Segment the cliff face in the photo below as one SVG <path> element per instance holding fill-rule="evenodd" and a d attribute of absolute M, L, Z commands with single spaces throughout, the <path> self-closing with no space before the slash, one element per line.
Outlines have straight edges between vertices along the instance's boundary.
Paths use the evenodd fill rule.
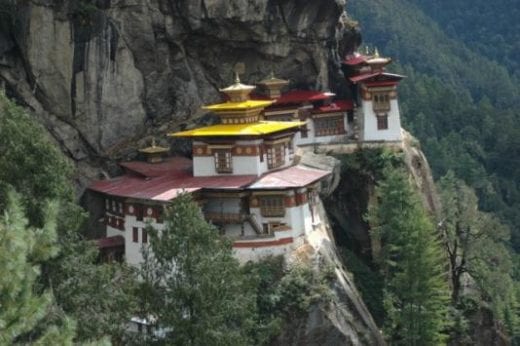
<path fill-rule="evenodd" d="M 165 132 L 199 114 L 201 104 L 219 100 L 218 88 L 232 82 L 232 66 L 239 61 L 247 64 L 243 81 L 256 82 L 272 70 L 279 76 L 290 79 L 294 86 L 330 89 L 339 89 L 341 82 L 338 57 L 359 44 L 359 35 L 342 14 L 345 5 L 344 0 L 311 1 L 307 0 L 79 0 L 14 0 L 1 5 L 0 48 L 0 79 L 4 82 L 8 95 L 31 108 L 68 155 L 78 163 L 82 174 L 91 174 L 89 168 L 100 165 L 100 159 L 117 158 L 125 155 L 130 144 L 147 134 Z"/>

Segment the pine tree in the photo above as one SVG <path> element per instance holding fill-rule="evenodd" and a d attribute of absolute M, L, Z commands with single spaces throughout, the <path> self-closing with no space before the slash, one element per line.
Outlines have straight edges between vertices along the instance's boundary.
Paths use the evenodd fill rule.
<path fill-rule="evenodd" d="M 157 319 L 159 327 L 166 331 L 166 337 L 163 342 L 176 345 L 244 345 L 250 343 L 248 335 L 250 330 L 255 308 L 255 295 L 250 291 L 237 261 L 233 256 L 230 242 L 221 237 L 217 229 L 205 221 L 198 205 L 194 203 L 190 195 L 185 194 L 176 198 L 169 207 L 166 213 L 164 230 L 159 231 L 150 229 L 150 252 L 145 251 L 145 262 L 142 268 L 142 275 L 144 282 L 147 309 L 143 309 L 143 317 L 153 317 Z"/>
<path fill-rule="evenodd" d="M 376 189 L 377 202 L 370 207 L 368 217 L 372 232 L 382 240 L 382 250 L 379 262 L 385 278 L 384 298 L 387 317 L 383 326 L 392 344 L 407 345 L 435 345 L 443 342 L 445 338 L 443 331 L 446 325 L 448 299 L 447 278 L 444 272 L 444 263 L 440 245 L 435 233 L 434 228 L 417 195 L 412 189 L 403 172 L 387 169 L 384 178 Z"/>
<path fill-rule="evenodd" d="M 452 304 L 459 309 L 464 309 L 463 298 L 469 298 L 479 301 L 487 301 L 495 314 L 495 318 L 503 320 L 511 335 L 520 334 L 518 326 L 520 319 L 517 312 L 519 302 L 516 293 L 519 284 L 513 280 L 513 265 L 511 256 L 505 245 L 509 239 L 509 230 L 493 216 L 478 209 L 478 199 L 474 191 L 450 171 L 440 180 L 439 187 L 442 204 L 442 218 L 439 224 L 439 228 L 444 234 L 444 246 L 448 254 L 450 263 L 452 287 Z M 473 290 L 474 294 L 480 290 L 480 295 L 464 295 L 462 289 L 462 281 L 464 275 L 471 277 L 475 282 L 479 290 Z"/>
<path fill-rule="evenodd" d="M 54 309 L 62 310 L 77 322 L 77 330 L 76 341 L 87 341 L 109 335 L 116 341 L 122 337 L 126 323 L 132 316 L 133 305 L 130 293 L 133 283 L 133 277 L 127 267 L 116 264 L 97 264 L 97 250 L 93 244 L 85 240 L 80 231 L 86 216 L 84 211 L 77 203 L 73 188 L 74 169 L 63 154 L 46 134 L 46 130 L 0 91 L 0 188 L 0 209 L 7 204 L 7 191 L 12 187 L 19 193 L 21 205 L 27 212 L 28 227 L 42 228 L 46 219 L 46 201 L 51 200 L 57 203 L 59 211 L 56 222 L 57 241 L 60 249 L 58 255 L 42 262 L 42 274 L 38 280 L 40 285 L 53 291 L 55 298 Z"/>
<path fill-rule="evenodd" d="M 7 207 L 0 220 L 0 344 L 4 345 L 16 343 L 31 343 L 45 345 L 65 345 L 72 344 L 72 340 L 75 334 L 75 324 L 69 319 L 65 317 L 60 321 L 61 325 L 48 325 L 45 320 L 49 317 L 53 299 L 52 293 L 48 290 L 39 294 L 37 288 L 37 280 L 40 273 L 40 268 L 38 264 L 56 255 L 58 251 L 56 244 L 56 205 L 46 208 L 44 226 L 39 229 L 29 228 L 27 219 L 22 211 L 19 199 L 14 193 L 10 193 L 7 203 Z"/>

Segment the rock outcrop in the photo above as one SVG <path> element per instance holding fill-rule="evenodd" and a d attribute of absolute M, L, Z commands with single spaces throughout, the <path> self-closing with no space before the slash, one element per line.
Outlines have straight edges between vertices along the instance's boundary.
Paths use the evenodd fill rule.
<path fill-rule="evenodd" d="M 320 271 L 333 269 L 330 298 L 324 302 L 313 305 L 308 313 L 288 322 L 289 327 L 278 336 L 273 345 L 321 345 L 325 346 L 346 345 L 360 346 L 365 345 L 372 345 L 377 346 L 386 344 L 382 334 L 374 321 L 354 283 L 352 276 L 348 271 L 337 247 L 326 212 L 321 202 L 318 207 L 321 223 L 307 236 L 306 244 L 291 255 L 290 261 L 298 261 L 312 265 L 314 269 Z"/>
<path fill-rule="evenodd" d="M 91 176 L 99 172 L 96 167 L 108 168 L 110 161 L 131 154 L 138 139 L 150 134 L 163 134 L 201 115 L 200 105 L 219 99 L 218 88 L 232 82 L 232 66 L 239 61 L 247 64 L 243 81 L 256 82 L 272 71 L 282 77 L 290 79 L 293 86 L 341 90 L 338 57 L 359 44 L 359 34 L 343 13 L 345 0 L 312 1 L 308 0 L 90 0 L 12 0 L 0 5 L 0 75 L 8 94 L 32 110 L 70 157 L 79 164 L 81 174 Z"/>

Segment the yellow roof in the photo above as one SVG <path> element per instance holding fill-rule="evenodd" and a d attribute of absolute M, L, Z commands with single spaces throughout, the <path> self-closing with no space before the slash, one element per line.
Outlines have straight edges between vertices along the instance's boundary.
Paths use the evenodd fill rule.
<path fill-rule="evenodd" d="M 300 122 L 296 121 L 292 122 L 276 121 L 262 121 L 257 123 L 247 124 L 223 124 L 204 127 L 186 131 L 169 134 L 170 136 L 179 137 L 199 137 L 222 136 L 258 136 L 265 135 L 301 126 L 305 124 L 305 122 Z"/>
<path fill-rule="evenodd" d="M 266 107 L 274 103 L 274 101 L 266 100 L 248 100 L 240 102 L 228 102 L 210 105 L 202 107 L 203 109 L 215 111 L 232 110 L 245 110 L 253 108 L 257 108 Z"/>

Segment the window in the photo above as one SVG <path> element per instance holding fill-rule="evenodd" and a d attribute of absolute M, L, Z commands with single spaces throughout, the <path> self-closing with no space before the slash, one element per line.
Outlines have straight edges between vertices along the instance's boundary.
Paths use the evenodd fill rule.
<path fill-rule="evenodd" d="M 301 127 L 300 126 L 301 138 L 307 138 L 308 136 L 308 130 L 309 132 L 307 125 L 308 124 L 306 124 Z"/>
<path fill-rule="evenodd" d="M 347 116 L 347 122 L 350 124 L 354 122 L 354 112 L 352 111 L 348 111 Z"/>
<path fill-rule="evenodd" d="M 137 227 L 133 227 L 132 240 L 134 243 L 138 243 L 138 229 Z"/>
<path fill-rule="evenodd" d="M 261 196 L 260 199 L 260 207 L 261 215 L 265 217 L 283 217 L 285 214 L 284 200 L 283 196 Z"/>
<path fill-rule="evenodd" d="M 294 155 L 294 143 L 293 139 L 291 139 L 288 144 L 288 149 L 289 155 Z"/>
<path fill-rule="evenodd" d="M 135 206 L 135 210 L 136 220 L 139 221 L 143 221 L 143 219 L 144 207 L 141 205 L 137 205 Z"/>
<path fill-rule="evenodd" d="M 285 147 L 283 143 L 273 145 L 267 148 L 267 158 L 268 168 L 271 169 L 279 167 L 284 165 L 285 163 Z"/>
<path fill-rule="evenodd" d="M 373 96 L 373 108 L 375 112 L 386 112 L 390 111 L 390 97 L 388 93 L 374 93 Z"/>
<path fill-rule="evenodd" d="M 158 207 L 156 212 L 157 214 L 157 223 L 162 224 L 163 222 L 163 214 L 164 212 L 162 207 Z"/>
<path fill-rule="evenodd" d="M 386 114 L 382 114 L 384 115 L 378 115 L 377 118 L 377 126 L 378 130 L 383 130 L 388 129 L 388 115 Z"/>
<path fill-rule="evenodd" d="M 142 229 L 142 243 L 146 243 L 148 242 L 148 238 L 147 231 L 146 229 Z"/>
<path fill-rule="evenodd" d="M 316 128 L 315 133 L 316 136 L 326 136 L 344 134 L 345 130 L 343 116 L 342 115 L 338 116 L 329 117 L 315 118 L 315 127 Z"/>
<path fill-rule="evenodd" d="M 214 150 L 215 168 L 217 173 L 232 173 L 232 159 L 231 150 L 229 149 L 216 149 L 218 150 Z"/>

